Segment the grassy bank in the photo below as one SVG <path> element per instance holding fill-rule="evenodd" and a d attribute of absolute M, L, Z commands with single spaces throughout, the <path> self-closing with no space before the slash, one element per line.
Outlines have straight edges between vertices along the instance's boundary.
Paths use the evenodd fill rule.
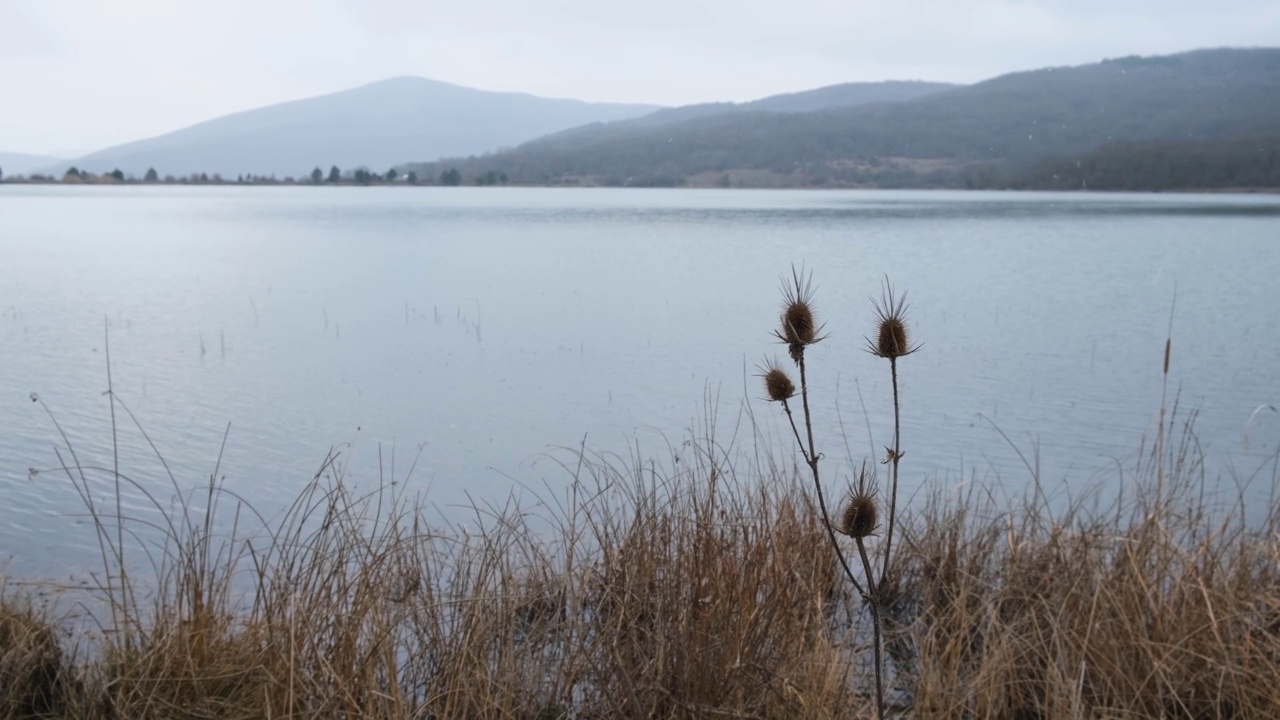
<path fill-rule="evenodd" d="M 355 497 L 327 465 L 287 513 L 267 522 L 271 532 L 236 537 L 213 530 L 230 526 L 208 513 L 251 513 L 215 487 L 205 508 L 171 514 L 164 551 L 146 576 L 120 577 L 114 520 L 96 503 L 108 571 L 96 595 L 110 603 L 72 637 L 62 637 L 63 617 L 33 608 L 10 586 L 0 616 L 0 717 L 93 718 L 406 717 L 467 718 L 852 718 L 873 716 L 867 613 L 844 581 L 800 469 L 792 460 L 743 462 L 704 436 L 661 458 L 575 457 L 565 467 L 577 480 L 564 495 L 531 508 L 478 509 L 465 525 L 429 527 L 423 507 L 391 488 Z M 1247 527 L 1240 495 L 1221 500 L 1204 484 L 1188 430 L 1185 441 L 1126 469 L 1123 494 L 1106 502 L 1082 490 L 1074 501 L 1050 503 L 1034 483 L 1026 497 L 1004 501 L 975 485 L 919 503 L 901 519 L 897 570 L 883 587 L 891 706 L 917 718 L 1280 717 L 1280 542 L 1275 508 Z"/>

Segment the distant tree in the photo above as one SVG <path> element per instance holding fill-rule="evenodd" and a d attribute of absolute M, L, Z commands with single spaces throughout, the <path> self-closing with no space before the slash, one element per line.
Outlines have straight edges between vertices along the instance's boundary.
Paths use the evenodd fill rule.
<path fill-rule="evenodd" d="M 243 175 L 238 175 L 237 178 L 236 182 L 239 184 L 244 184 L 245 180 Z"/>
<path fill-rule="evenodd" d="M 406 182 L 409 184 L 416 185 L 418 182 L 418 177 L 415 171 L 410 171 L 406 176 Z"/>
<path fill-rule="evenodd" d="M 71 180 L 78 180 L 82 179 L 80 172 L 76 167 L 72 166 L 64 173 L 63 179 L 64 181 Z"/>
<path fill-rule="evenodd" d="M 317 166 L 313 170 L 310 175 L 312 183 L 319 184 L 323 181 L 324 177 L 323 171 Z"/>
<path fill-rule="evenodd" d="M 209 183 L 209 178 L 207 174 L 202 172 L 199 176 L 199 182 L 204 183 Z"/>
<path fill-rule="evenodd" d="M 441 173 L 440 178 L 440 184 L 448 186 L 457 186 L 461 184 L 462 180 L 460 172 L 455 168 L 451 167 L 450 169 Z"/>
<path fill-rule="evenodd" d="M 4 169 L 0 168 L 0 181 L 3 181 L 3 170 Z"/>
<path fill-rule="evenodd" d="M 337 165 L 332 166 L 328 176 L 328 183 L 337 183 L 341 181 L 341 172 Z"/>
<path fill-rule="evenodd" d="M 476 177 L 475 181 L 476 185 L 489 186 L 507 183 L 508 177 L 505 172 L 499 172 L 491 170 Z"/>
<path fill-rule="evenodd" d="M 369 171 L 363 168 L 359 168 L 353 173 L 354 180 L 359 184 L 366 185 L 370 183 L 371 179 L 371 175 Z"/>
<path fill-rule="evenodd" d="M 148 183 L 154 183 L 158 181 L 158 174 L 154 168 L 149 168 L 144 177 L 144 181 Z"/>
<path fill-rule="evenodd" d="M 120 169 L 116 168 L 109 175 L 118 182 L 123 182 L 125 178 L 123 173 Z"/>
<path fill-rule="evenodd" d="M 398 171 L 393 167 L 387 171 L 385 177 L 388 182 L 393 182 L 397 179 L 398 175 Z"/>

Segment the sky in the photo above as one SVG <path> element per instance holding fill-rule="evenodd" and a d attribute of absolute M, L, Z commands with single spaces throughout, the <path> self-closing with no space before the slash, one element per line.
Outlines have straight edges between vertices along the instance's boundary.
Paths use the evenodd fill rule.
<path fill-rule="evenodd" d="M 152 136 L 236 111 L 341 90 L 393 76 L 417 75 L 477 88 L 589 100 L 673 105 L 707 101 L 739 101 L 842 82 L 911 79 L 970 83 L 1011 71 L 1085 63 L 1132 54 L 1163 54 L 1203 47 L 1280 45 L 1280 0 L 743 0 L 155 0 L 0 0 L 0 150 L 72 157 L 118 143 Z"/>

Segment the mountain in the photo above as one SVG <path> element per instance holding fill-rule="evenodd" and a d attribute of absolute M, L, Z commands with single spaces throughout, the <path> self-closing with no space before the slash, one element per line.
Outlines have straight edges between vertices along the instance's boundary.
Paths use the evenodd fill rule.
<path fill-rule="evenodd" d="M 759 111 L 790 113 L 815 111 L 883 102 L 895 102 L 911 100 L 944 90 L 962 87 L 954 84 L 916 81 L 885 81 L 869 83 L 848 83 L 822 87 L 810 90 L 776 95 L 742 103 L 703 103 L 659 110 L 634 119 L 609 123 L 606 131 L 612 133 L 636 128 L 660 126 L 713 115 Z M 604 124 L 597 124 L 587 128 L 576 128 L 567 132 L 588 131 L 599 132 Z"/>
<path fill-rule="evenodd" d="M 0 172 L 5 176 L 25 175 L 58 162 L 59 158 L 50 156 L 8 152 L 0 152 Z"/>
<path fill-rule="evenodd" d="M 652 112 L 657 107 L 642 105 L 596 104 L 574 100 L 550 99 L 524 94 L 481 91 L 417 77 L 399 77 L 336 93 L 259 108 L 214 119 L 163 135 L 117 146 L 58 164 L 58 174 L 70 166 L 98 174 L 118 169 L 139 177 L 152 167 L 161 175 L 216 174 L 233 177 L 240 174 L 302 176 L 318 166 L 327 171 L 332 164 L 347 169 L 363 166 L 382 171 L 407 158 L 462 156 L 492 151 L 564 129 L 595 122 L 625 119 Z"/>
<path fill-rule="evenodd" d="M 873 83 L 849 83 L 827 86 L 811 90 L 772 96 L 742 104 L 742 109 L 749 111 L 783 112 L 787 113 L 808 112 L 845 107 L 853 107 L 877 103 L 908 101 L 945 90 L 963 87 L 955 84 L 917 81 L 886 81 Z"/>
<path fill-rule="evenodd" d="M 491 171 L 504 173 L 514 182 L 556 182 L 652 185 L 683 184 L 961 186 L 1026 168 L 1045 158 L 1089 151 L 1108 143 L 1195 141 L 1280 132 L 1280 49 L 1218 49 L 1155 57 L 1129 57 L 1081 66 L 1012 73 L 973 85 L 931 92 L 913 99 L 799 112 L 757 110 L 713 112 L 654 125 L 650 118 L 556 134 L 487 156 L 418 166 L 419 176 L 432 177 L 437 168 L 456 166 L 465 178 Z"/>

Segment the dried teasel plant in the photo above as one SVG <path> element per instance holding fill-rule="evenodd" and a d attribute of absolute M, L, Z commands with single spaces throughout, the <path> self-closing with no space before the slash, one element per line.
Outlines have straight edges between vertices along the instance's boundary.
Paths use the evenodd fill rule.
<path fill-rule="evenodd" d="M 880 299 L 871 299 L 877 316 L 875 339 L 867 339 L 869 353 L 890 360 L 893 387 L 894 417 L 893 445 L 887 449 L 887 462 L 892 464 L 887 502 L 882 505 L 877 487 L 864 462 L 837 519 L 833 519 L 827 508 L 819 471 L 820 454 L 816 449 L 806 370 L 806 349 L 825 338 L 814 308 L 812 276 L 792 266 L 791 278 L 782 278 L 783 305 L 779 326 L 772 334 L 786 346 L 799 372 L 799 389 L 776 361 L 767 361 L 759 367 L 768 399 L 782 405 L 798 446 L 812 477 L 820 511 L 830 541 L 845 575 L 869 608 L 872 619 L 877 717 L 883 719 L 885 711 L 882 609 L 878 589 L 889 575 L 893 533 L 896 522 L 896 502 L 900 461 L 903 456 L 900 441 L 900 398 L 897 373 L 897 360 L 918 351 L 919 344 L 913 345 L 906 315 L 905 293 L 899 297 L 886 277 Z M 884 541 L 879 549 L 883 556 L 883 567 L 877 578 L 867 547 L 867 540 L 879 530 L 883 505 L 888 507 Z M 854 573 L 836 535 L 837 531 L 854 540 L 863 569 L 861 581 Z M 792 411 L 791 402 L 798 394 L 801 401 L 804 430 L 803 436 Z"/>
<path fill-rule="evenodd" d="M 896 515 L 896 504 L 899 482 L 899 465 L 903 455 L 901 447 L 901 405 L 897 364 L 898 360 L 919 350 L 921 345 L 912 343 L 907 315 L 906 292 L 898 296 L 886 275 L 883 282 L 880 298 L 871 298 L 876 315 L 875 330 L 875 340 L 867 338 L 868 352 L 878 357 L 889 360 L 891 373 L 894 415 L 893 445 L 886 448 L 885 464 L 889 464 L 891 470 L 887 530 L 884 544 L 882 578 L 889 574 Z"/>
<path fill-rule="evenodd" d="M 772 402 L 785 402 L 796 395 L 796 387 L 790 377 L 775 359 L 767 359 L 758 366 L 759 375 L 764 381 L 767 399 Z"/>
<path fill-rule="evenodd" d="M 789 352 L 794 361 L 801 362 L 805 348 L 821 341 L 823 326 L 818 323 L 812 304 L 814 290 L 811 273 L 805 273 L 802 269 L 798 270 L 793 266 L 790 282 L 784 277 L 782 282 L 783 308 L 780 318 L 780 327 L 773 332 L 777 338 L 788 346 Z"/>
<path fill-rule="evenodd" d="M 919 350 L 919 345 L 912 345 L 906 317 L 907 306 L 905 291 L 901 296 L 897 295 L 886 277 L 880 298 L 871 298 L 876 314 L 876 328 L 875 339 L 867 338 L 868 352 L 878 357 L 893 360 L 913 353 Z"/>
<path fill-rule="evenodd" d="M 879 508 L 875 489 L 870 481 L 864 466 L 857 483 L 851 487 L 841 515 L 838 529 L 843 534 L 851 538 L 860 539 L 873 535 L 878 528 L 879 520 Z"/>

